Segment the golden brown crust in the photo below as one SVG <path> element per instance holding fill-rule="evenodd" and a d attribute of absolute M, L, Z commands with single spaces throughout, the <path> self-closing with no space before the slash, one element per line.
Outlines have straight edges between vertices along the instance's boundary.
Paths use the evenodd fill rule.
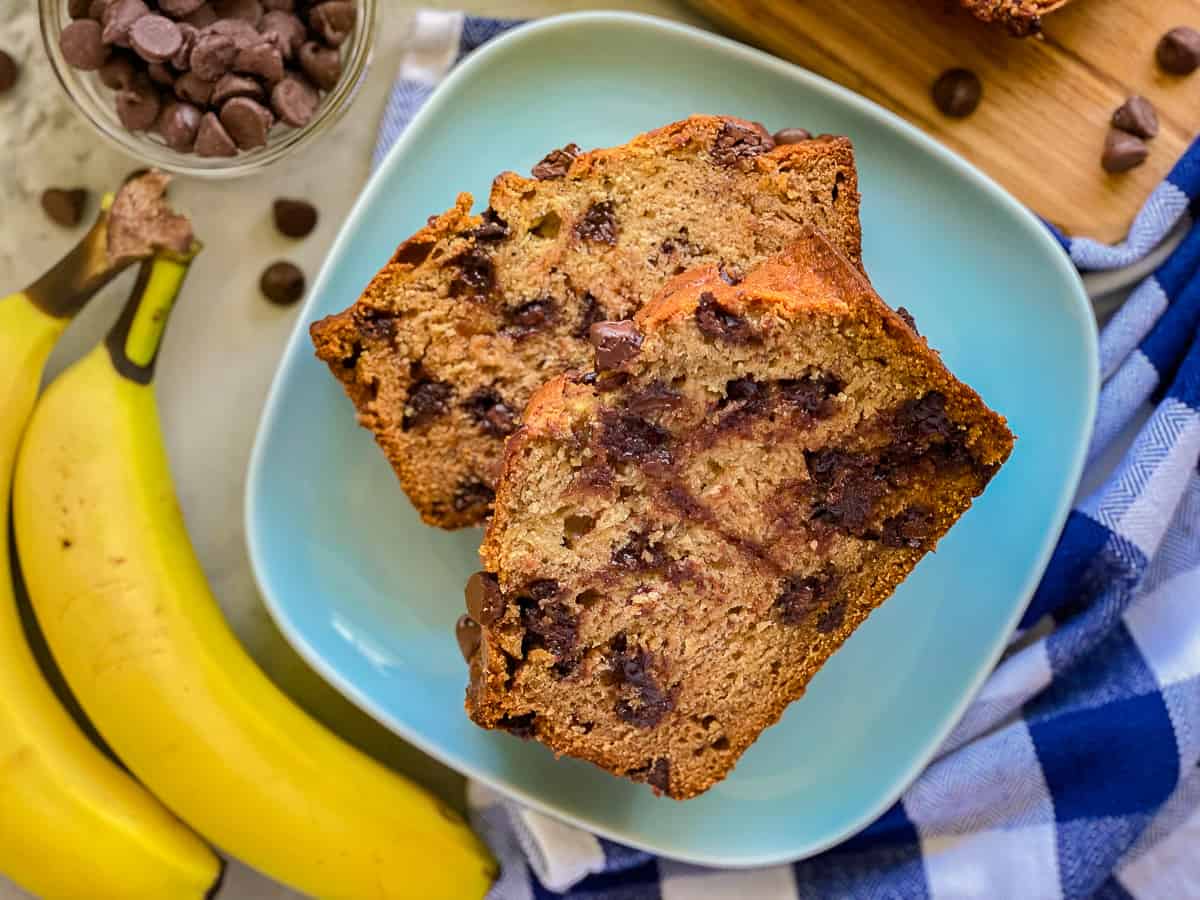
<path fill-rule="evenodd" d="M 505 432 L 514 427 L 531 393 L 548 377 L 585 361 L 591 353 L 585 338 L 589 302 L 597 317 L 620 318 L 632 313 L 678 269 L 720 257 L 737 266 L 752 264 L 783 247 L 804 221 L 817 216 L 847 255 L 862 265 L 857 183 L 852 146 L 845 138 L 825 137 L 759 152 L 724 146 L 721 165 L 710 160 L 711 149 L 730 136 L 770 141 L 754 124 L 728 117 L 696 116 L 639 136 L 625 146 L 582 153 L 554 180 L 536 180 L 505 172 L 494 181 L 488 204 L 509 231 L 499 241 L 476 237 L 490 223 L 481 215 L 470 215 L 470 194 L 403 243 L 352 307 L 310 326 L 317 356 L 327 363 L 355 405 L 360 423 L 372 431 L 425 522 L 450 529 L 482 522 L 499 469 Z M 617 239 L 583 240 L 576 234 L 585 216 L 579 204 L 599 205 L 605 197 L 615 204 Z M 481 253 L 495 286 L 474 295 L 455 286 L 454 263 Z M 514 307 L 549 297 L 556 318 L 535 330 L 522 329 L 511 322 Z M 479 397 L 499 398 L 505 413 L 498 429 L 478 412 Z M 426 405 L 434 414 L 423 416 L 411 403 L 413 391 L 428 381 Z M 661 185 L 687 178 L 694 195 L 680 184 L 672 194 Z"/>

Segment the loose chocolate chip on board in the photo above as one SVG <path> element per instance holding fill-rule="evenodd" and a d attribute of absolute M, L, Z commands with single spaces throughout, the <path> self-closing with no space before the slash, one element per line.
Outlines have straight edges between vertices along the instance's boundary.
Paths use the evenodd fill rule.
<path fill-rule="evenodd" d="M 183 46 L 183 36 L 178 24 L 164 16 L 151 14 L 140 18 L 130 27 L 129 38 L 131 47 L 140 57 L 148 62 L 164 62 L 175 56 Z"/>
<path fill-rule="evenodd" d="M 330 0 L 313 7 L 309 14 L 309 26 L 319 34 L 329 47 L 340 47 L 353 31 L 357 13 L 355 4 L 346 0 Z"/>
<path fill-rule="evenodd" d="M 292 263 L 285 261 L 279 261 L 267 266 L 260 279 L 260 288 L 264 296 L 272 303 L 283 306 L 294 304 L 302 297 L 305 289 L 305 278 L 302 271 Z"/>
<path fill-rule="evenodd" d="M 955 118 L 967 117 L 977 109 L 982 96 L 983 87 L 978 75 L 972 71 L 964 68 L 954 68 L 943 73 L 934 83 L 932 89 L 932 98 L 937 108 L 945 115 Z"/>
<path fill-rule="evenodd" d="M 553 150 L 531 169 L 533 177 L 538 180 L 550 180 L 565 177 L 572 163 L 580 155 L 580 148 L 575 143 L 569 143 L 563 148 Z"/>
<path fill-rule="evenodd" d="M 289 75 L 275 85 L 271 93 L 271 105 L 280 120 L 294 127 L 302 127 L 310 121 L 319 103 L 319 96 L 315 88 L 301 76 Z"/>
<path fill-rule="evenodd" d="M 316 226 L 318 219 L 318 214 L 314 205 L 305 200 L 289 198 L 277 198 L 273 204 L 273 217 L 276 228 L 283 235 L 293 238 L 303 238 L 310 234 Z"/>
<path fill-rule="evenodd" d="M 468 614 L 482 625 L 488 626 L 499 620 L 504 612 L 505 602 L 500 590 L 496 576 L 486 572 L 477 572 L 469 578 L 465 591 L 465 600 Z"/>
<path fill-rule="evenodd" d="M 595 363 L 598 371 L 611 370 L 618 368 L 639 353 L 643 341 L 643 337 L 632 321 L 598 322 L 590 327 L 589 338 L 595 350 Z"/>
<path fill-rule="evenodd" d="M 190 152 L 194 147 L 202 116 L 200 108 L 185 102 L 171 101 L 164 106 L 157 122 L 157 130 L 169 147 L 180 152 Z"/>
<path fill-rule="evenodd" d="M 88 196 L 87 190 L 82 188 L 70 189 L 49 188 L 44 191 L 41 198 L 41 202 L 44 212 L 54 223 L 67 228 L 75 227 L 81 222 L 82 215 Z"/>
<path fill-rule="evenodd" d="M 59 47 L 68 64 L 77 69 L 88 71 L 98 70 L 108 59 L 111 49 L 102 39 L 102 29 L 99 23 L 90 19 L 82 19 L 69 23 L 60 34 Z"/>
<path fill-rule="evenodd" d="M 228 157 L 236 155 L 237 151 L 236 145 L 223 126 L 215 113 L 209 112 L 202 116 L 194 147 L 195 152 L 202 157 Z"/>
<path fill-rule="evenodd" d="M 811 133 L 807 130 L 802 128 L 793 127 L 782 129 L 774 133 L 773 138 L 776 145 L 787 145 L 800 143 L 808 141 L 812 139 Z"/>
<path fill-rule="evenodd" d="M 301 69 L 313 83 L 323 90 L 331 90 L 337 85 L 342 73 L 341 54 L 335 49 L 325 47 L 315 41 L 306 41 L 299 47 L 298 56 Z"/>
<path fill-rule="evenodd" d="M 1101 159 L 1102 169 L 1111 174 L 1124 173 L 1143 164 L 1149 155 L 1149 149 L 1145 142 L 1135 135 L 1113 128 L 1108 133 Z"/>
<path fill-rule="evenodd" d="M 478 649 L 482 640 L 481 625 L 468 615 L 463 615 L 457 620 L 455 629 L 456 637 L 460 650 L 465 661 L 470 662 Z"/>
<path fill-rule="evenodd" d="M 1160 40 L 1156 49 L 1156 57 L 1158 64 L 1163 71 L 1176 75 L 1188 75 L 1195 71 L 1200 64 L 1200 31 L 1190 27 L 1183 26 L 1170 29 Z"/>
<path fill-rule="evenodd" d="M 1151 102 L 1142 96 L 1135 95 L 1131 97 L 1120 107 L 1114 113 L 1110 123 L 1116 128 L 1134 135 L 1143 139 L 1153 139 L 1159 131 L 1159 124 L 1155 108 Z"/>
<path fill-rule="evenodd" d="M 13 57 L 3 50 L 0 50 L 0 94 L 4 94 L 14 87 L 19 77 L 19 69 Z"/>

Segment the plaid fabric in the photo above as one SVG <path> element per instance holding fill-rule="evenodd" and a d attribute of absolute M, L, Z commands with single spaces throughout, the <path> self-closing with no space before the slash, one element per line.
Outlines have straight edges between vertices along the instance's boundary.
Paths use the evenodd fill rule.
<path fill-rule="evenodd" d="M 612 843 L 517 807 L 477 784 L 470 788 L 475 823 L 503 863 L 503 876 L 491 893 L 492 900 L 702 898 L 1058 898 L 1200 899 L 1200 373 L 1200 226 L 1195 226 L 1165 264 L 1138 288 L 1103 332 L 1100 352 L 1104 384 L 1085 486 L 1050 563 L 1011 648 L 933 761 L 886 814 L 840 847 L 790 865 L 729 873 L 680 864 Z M 415 18 L 413 50 L 405 59 L 380 128 L 377 162 L 455 61 L 516 23 L 421 11 Z M 1115 246 L 1055 234 L 1080 269 L 1118 268 L 1144 257 L 1183 216 L 1200 193 L 1200 144 L 1191 149 L 1147 202 L 1125 241 Z"/>

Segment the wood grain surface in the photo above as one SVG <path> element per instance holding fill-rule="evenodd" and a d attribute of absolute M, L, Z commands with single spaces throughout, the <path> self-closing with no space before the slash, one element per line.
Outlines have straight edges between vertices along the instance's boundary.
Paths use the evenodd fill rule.
<path fill-rule="evenodd" d="M 838 82 L 886 106 L 971 160 L 1042 216 L 1072 234 L 1114 241 L 1121 239 L 1150 191 L 1160 182 L 1200 129 L 1200 72 L 1183 78 L 1162 73 L 1154 62 L 1154 49 L 1162 33 L 1179 24 L 1200 28 L 1200 0 L 1077 0 L 1044 19 L 1042 36 L 1015 40 L 1002 29 L 981 24 L 948 0 L 688 0 L 695 8 L 738 36 Z M 1156 105 L 1162 127 L 1145 165 L 1124 175 L 1106 175 L 1099 162 L 1111 114 L 1130 94 L 1143 94 Z M 977 71 L 984 84 L 983 102 L 972 116 L 958 121 L 941 115 L 930 100 L 930 86 L 940 73 L 955 66 Z"/>

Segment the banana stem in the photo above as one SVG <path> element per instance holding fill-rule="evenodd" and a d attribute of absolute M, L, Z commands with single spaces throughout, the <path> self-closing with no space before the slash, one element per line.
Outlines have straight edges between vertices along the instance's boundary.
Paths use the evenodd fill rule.
<path fill-rule="evenodd" d="M 115 370 L 122 376 L 142 385 L 150 384 L 153 379 L 158 354 L 168 321 L 193 259 L 201 247 L 195 242 L 190 252 L 182 256 L 163 250 L 141 264 L 136 282 L 121 315 L 108 334 L 105 341 Z"/>
<path fill-rule="evenodd" d="M 23 292 L 30 302 L 39 310 L 52 318 L 68 320 L 78 313 L 97 292 L 136 260 L 131 257 L 111 259 L 107 248 L 109 216 L 113 195 L 106 196 L 95 222 L 78 244 Z"/>

